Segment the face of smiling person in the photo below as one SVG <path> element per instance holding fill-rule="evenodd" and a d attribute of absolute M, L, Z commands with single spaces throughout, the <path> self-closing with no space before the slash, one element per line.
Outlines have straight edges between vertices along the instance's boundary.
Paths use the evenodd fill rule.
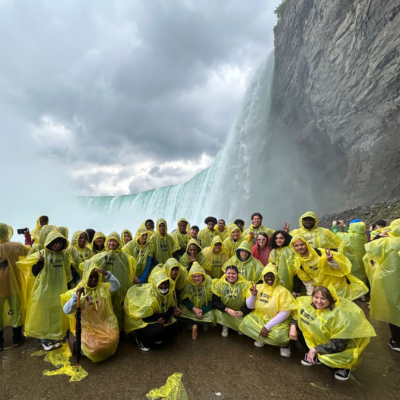
<path fill-rule="evenodd" d="M 240 235 L 240 231 L 237 229 L 233 231 L 231 235 L 232 239 L 236 241 L 237 240 L 238 240 Z"/>
<path fill-rule="evenodd" d="M 194 257 L 199 253 L 199 249 L 195 244 L 191 244 L 188 249 L 188 253 L 190 257 Z"/>
<path fill-rule="evenodd" d="M 254 216 L 252 220 L 253 227 L 256 228 L 260 227 L 261 225 L 262 220 L 261 219 L 259 216 Z"/>
<path fill-rule="evenodd" d="M 303 219 L 302 218 L 302 223 L 304 228 L 308 229 L 312 229 L 315 225 L 315 219 L 311 217 L 307 217 Z"/>
<path fill-rule="evenodd" d="M 179 231 L 181 234 L 185 234 L 187 233 L 186 229 L 187 227 L 187 223 L 183 221 L 180 221 L 178 225 Z"/>
<path fill-rule="evenodd" d="M 92 270 L 88 279 L 88 286 L 91 288 L 95 288 L 97 286 L 99 275 L 97 270 Z"/>
<path fill-rule="evenodd" d="M 316 292 L 313 297 L 312 300 L 313 303 L 318 310 L 323 310 L 329 307 L 330 303 L 329 300 L 324 297 L 321 292 Z"/>
<path fill-rule="evenodd" d="M 117 249 L 119 245 L 118 241 L 114 239 L 110 239 L 107 244 L 109 249 L 111 250 L 115 250 Z"/>
<path fill-rule="evenodd" d="M 278 247 L 282 247 L 284 243 L 285 239 L 283 235 L 283 234 L 280 233 L 276 235 L 275 242 Z"/>
<path fill-rule="evenodd" d="M 265 276 L 264 274 L 264 281 L 268 286 L 272 286 L 275 281 L 275 276 L 272 272 L 268 272 Z"/>
<path fill-rule="evenodd" d="M 124 233 L 124 238 L 123 238 L 124 240 L 125 245 L 127 243 L 132 239 L 129 233 L 127 232 Z"/>
<path fill-rule="evenodd" d="M 232 269 L 228 269 L 226 272 L 226 278 L 229 283 L 235 283 L 237 281 L 238 277 L 238 275 L 236 271 Z"/>
<path fill-rule="evenodd" d="M 170 278 L 175 281 L 177 278 L 179 274 L 179 267 L 173 267 L 171 270 Z"/>
<path fill-rule="evenodd" d="M 225 224 L 224 220 L 219 220 L 218 223 L 218 228 L 220 232 L 224 232 L 225 228 Z"/>
<path fill-rule="evenodd" d="M 85 233 L 81 233 L 78 240 L 78 246 L 82 249 L 84 248 L 88 240 L 87 234 Z"/>
<path fill-rule="evenodd" d="M 215 243 L 213 249 L 213 253 L 215 254 L 219 254 L 222 250 L 222 243 Z"/>
<path fill-rule="evenodd" d="M 267 239 L 264 236 L 260 235 L 257 237 L 257 241 L 258 243 L 261 247 L 265 247 L 267 243 Z"/>
<path fill-rule="evenodd" d="M 203 281 L 204 278 L 202 274 L 192 274 L 192 277 L 193 281 L 196 285 L 200 285 Z"/>
<path fill-rule="evenodd" d="M 306 244 L 303 240 L 299 239 L 293 243 L 293 247 L 294 246 L 296 252 L 302 256 L 305 257 L 307 256 L 309 252 Z"/>
<path fill-rule="evenodd" d="M 164 223 L 161 223 L 159 226 L 159 231 L 162 236 L 164 236 L 166 232 L 166 227 Z"/>
<path fill-rule="evenodd" d="M 51 246 L 50 245 L 50 250 L 54 252 L 57 252 L 61 250 L 62 248 L 62 241 L 60 240 L 56 240 L 58 241 L 53 242 Z"/>

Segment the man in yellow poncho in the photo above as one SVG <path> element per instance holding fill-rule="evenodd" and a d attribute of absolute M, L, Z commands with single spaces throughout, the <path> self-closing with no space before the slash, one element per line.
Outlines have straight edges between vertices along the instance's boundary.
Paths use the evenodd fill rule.
<path fill-rule="evenodd" d="M 370 318 L 383 322 L 388 323 L 392 336 L 388 343 L 392 350 L 396 351 L 400 351 L 400 255 L 400 219 L 395 219 L 390 226 L 390 230 L 382 237 L 365 244 L 366 255 L 365 258 L 365 263 L 369 278 L 371 287 L 370 314 Z"/>
<path fill-rule="evenodd" d="M 313 249 L 309 244 L 305 238 L 299 235 L 295 235 L 292 239 L 290 246 L 297 257 L 295 264 L 295 269 L 298 276 L 303 282 L 306 287 L 307 295 L 310 295 L 316 286 L 324 286 L 326 287 L 333 286 L 339 295 L 349 300 L 355 300 L 369 291 L 363 282 L 351 275 L 351 263 L 344 255 L 327 249 Z"/>
<path fill-rule="evenodd" d="M 77 287 L 61 295 L 61 301 L 64 313 L 69 316 L 70 328 L 70 334 L 75 335 L 75 330 L 76 324 L 75 313 L 77 306 L 78 296 L 80 296 L 81 319 L 82 329 L 81 335 L 82 351 L 84 355 L 94 362 L 100 362 L 114 355 L 118 345 L 119 337 L 118 321 L 113 311 L 111 295 L 120 288 L 120 284 L 116 278 L 111 273 L 94 267 L 86 270 L 81 282 Z M 102 282 L 103 275 L 106 279 L 107 283 Z"/>
<path fill-rule="evenodd" d="M 208 247 L 211 245 L 212 240 L 218 233 L 215 229 L 216 224 L 217 226 L 217 220 L 215 217 L 209 216 L 203 221 L 206 225 L 206 227 L 201 230 L 198 235 L 198 239 L 201 241 L 201 245 L 203 248 Z"/>
<path fill-rule="evenodd" d="M 227 265 L 233 265 L 237 267 L 239 274 L 249 281 L 258 282 L 261 278 L 261 273 L 264 267 L 262 263 L 259 260 L 252 256 L 250 243 L 243 241 L 236 250 L 236 254 L 227 261 L 222 268 L 225 273 Z"/>
<path fill-rule="evenodd" d="M 206 259 L 211 266 L 211 271 L 205 271 L 209 273 L 212 279 L 220 279 L 223 274 L 222 268 L 225 263 L 229 260 L 229 256 L 225 250 L 222 239 L 218 236 L 215 236 L 212 241 L 211 246 L 203 249 L 202 252 L 206 258 Z"/>
<path fill-rule="evenodd" d="M 252 214 L 251 219 L 252 223 L 247 230 L 244 231 L 243 236 L 251 235 L 251 231 L 253 233 L 252 238 L 252 243 L 254 244 L 256 243 L 256 239 L 258 235 L 260 232 L 264 232 L 269 236 L 271 236 L 274 232 L 274 230 L 270 228 L 265 227 L 262 224 L 263 216 L 259 213 L 257 212 Z"/>
<path fill-rule="evenodd" d="M 202 254 L 202 248 L 195 239 L 190 239 L 187 245 L 186 251 L 180 259 L 180 264 L 184 267 L 189 271 L 195 262 L 199 263 L 201 267 L 207 271 L 211 271 L 211 265 L 206 258 L 204 254 Z"/>
<path fill-rule="evenodd" d="M 180 247 L 176 240 L 169 234 L 167 232 L 167 222 L 162 218 L 157 220 L 157 232 L 151 236 L 150 240 L 153 245 L 154 251 L 154 258 L 156 264 L 162 263 L 163 264 L 171 257 L 177 258 L 176 252 L 180 249 Z"/>
<path fill-rule="evenodd" d="M 16 262 L 26 257 L 29 249 L 21 243 L 10 241 L 13 234 L 13 228 L 3 223 L 0 223 L 0 351 L 2 351 L 4 342 L 3 333 L 4 328 L 8 326 L 12 326 L 13 335 L 12 340 L 15 347 L 21 345 L 23 341 L 22 330 L 22 325 L 25 317 L 24 312 L 20 271 L 17 267 Z"/>
<path fill-rule="evenodd" d="M 80 268 L 80 264 L 89 259 L 93 256 L 93 254 L 89 244 L 88 243 L 89 237 L 86 231 L 76 231 L 73 236 L 70 247 L 66 251 L 70 256 L 73 262 L 72 264 L 74 269 L 81 277 L 82 271 Z"/>
<path fill-rule="evenodd" d="M 190 331 L 192 328 L 192 322 L 201 323 L 204 332 L 209 330 L 209 323 L 215 323 L 212 300 L 212 292 L 211 288 L 212 284 L 212 279 L 208 276 L 203 268 L 196 262 L 195 262 L 190 270 L 186 285 L 181 293 L 181 307 L 182 312 L 180 316 L 189 320 L 187 327 Z"/>
<path fill-rule="evenodd" d="M 23 273 L 27 275 L 30 279 L 34 279 L 34 283 L 29 298 L 27 308 L 25 326 L 25 336 L 39 339 L 44 349 L 48 351 L 61 346 L 61 342 L 65 336 L 68 329 L 68 319 L 62 310 L 60 299 L 60 295 L 66 292 L 68 288 L 68 282 L 72 281 L 71 270 L 71 260 L 69 256 L 65 251 L 68 246 L 68 241 L 57 231 L 51 231 L 47 237 L 44 249 L 27 257 L 25 260 L 17 262 L 17 265 Z"/>
<path fill-rule="evenodd" d="M 191 228 L 189 223 L 186 219 L 182 218 L 178 221 L 177 225 L 177 229 L 175 232 L 171 233 L 171 235 L 179 245 L 180 249 L 176 252 L 177 259 L 179 262 L 180 257 L 186 252 L 186 248 L 188 243 L 191 238 L 190 234 L 189 233 Z"/>
<path fill-rule="evenodd" d="M 32 230 L 31 235 L 32 238 L 35 243 L 38 243 L 41 230 L 44 226 L 48 225 L 49 221 L 49 220 L 48 216 L 43 215 L 38 218 L 36 223 L 36 227 Z"/>
<path fill-rule="evenodd" d="M 165 273 L 157 273 L 151 283 L 140 285 L 135 285 L 129 289 L 125 298 L 124 304 L 126 327 L 126 332 L 129 333 L 135 331 L 137 344 L 140 350 L 145 351 L 149 351 L 152 346 L 159 345 L 170 337 L 178 332 L 178 328 L 176 320 L 173 316 L 176 305 L 174 290 L 174 281 L 169 278 Z"/>
<path fill-rule="evenodd" d="M 96 231 L 94 235 L 93 240 L 91 244 L 91 248 L 93 255 L 97 255 L 98 253 L 105 252 L 106 248 L 105 244 L 107 237 L 102 232 L 98 231 Z"/>
<path fill-rule="evenodd" d="M 255 340 L 254 345 L 257 347 L 262 347 L 266 344 L 281 347 L 280 353 L 282 357 L 290 357 L 289 333 L 290 317 L 292 311 L 297 309 L 296 303 L 290 292 L 285 288 L 279 284 L 279 278 L 276 267 L 272 264 L 268 264 L 262 271 L 263 283 L 256 285 L 253 282 L 247 295 L 246 306 L 253 311 L 244 318 L 239 327 L 242 332 Z"/>
<path fill-rule="evenodd" d="M 295 229 L 290 232 L 291 236 L 300 235 L 305 238 L 312 248 L 327 248 L 336 249 L 340 252 L 343 246 L 343 240 L 336 235 L 328 229 L 324 228 L 318 226 L 319 220 L 315 213 L 310 211 L 305 213 L 300 217 L 299 221 L 300 229 Z M 283 229 L 287 231 L 290 229 L 286 225 Z"/>
<path fill-rule="evenodd" d="M 219 219 L 217 224 L 215 228 L 216 234 L 221 237 L 222 241 L 226 239 L 226 237 L 227 239 L 229 234 L 228 229 L 226 226 L 225 220 L 221 219 Z"/>

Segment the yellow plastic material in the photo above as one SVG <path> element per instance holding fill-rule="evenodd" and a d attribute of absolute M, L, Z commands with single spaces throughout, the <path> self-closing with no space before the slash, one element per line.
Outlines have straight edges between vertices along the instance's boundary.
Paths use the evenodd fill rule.
<path fill-rule="evenodd" d="M 41 339 L 62 340 L 65 336 L 68 329 L 68 319 L 62 310 L 60 299 L 60 295 L 68 290 L 68 282 L 72 280 L 70 265 L 71 261 L 65 250 L 54 252 L 47 248 L 55 239 L 61 238 L 67 240 L 57 231 L 52 231 L 47 237 L 44 252 L 44 267 L 35 278 L 31 272 L 32 266 L 36 264 L 39 258 L 39 252 L 27 257 L 25 260 L 17 262 L 17 265 L 24 274 L 30 279 L 34 279 L 33 287 L 28 300 L 25 327 L 25 336 Z"/>
<path fill-rule="evenodd" d="M 139 277 L 141 276 L 145 269 L 148 257 L 154 258 L 153 257 L 154 250 L 152 242 L 149 239 L 151 235 L 149 231 L 145 228 L 139 228 L 134 239 L 127 243 L 121 250 L 126 253 L 135 258 L 137 265 L 136 275 Z M 139 242 L 140 237 L 145 234 L 149 235 L 144 245 L 140 245 Z"/>
<path fill-rule="evenodd" d="M 150 240 L 153 245 L 154 249 L 154 258 L 160 263 L 165 263 L 168 259 L 172 257 L 173 253 L 180 249 L 180 247 L 177 241 L 170 234 L 166 233 L 162 236 L 159 231 L 159 224 L 164 223 L 166 227 L 166 231 L 167 233 L 167 222 L 163 219 L 158 219 L 156 224 L 157 228 L 157 232 L 151 236 Z"/>
<path fill-rule="evenodd" d="M 69 347 L 67 343 L 63 343 L 61 347 L 50 352 L 42 350 L 32 353 L 31 356 L 41 356 L 45 355 L 44 361 L 50 363 L 58 369 L 54 370 L 44 370 L 43 373 L 44 376 L 66 375 L 71 377 L 70 382 L 76 382 L 80 381 L 88 376 L 88 372 L 80 365 L 78 371 L 76 366 L 71 364 L 69 360 L 72 355 L 70 351 Z"/>
<path fill-rule="evenodd" d="M 365 257 L 365 264 L 367 269 L 371 287 L 370 316 L 372 319 L 400 326 L 400 262 L 400 225 L 398 225 L 400 219 L 391 222 L 391 229 L 388 233 L 389 237 L 383 237 L 370 242 L 365 245 L 367 253 Z"/>
<path fill-rule="evenodd" d="M 290 339 L 289 335 L 290 317 L 281 323 L 272 328 L 267 338 L 259 336 L 261 329 L 274 317 L 281 311 L 293 311 L 297 309 L 297 305 L 292 295 L 287 289 L 280 285 L 280 281 L 276 267 L 269 263 L 262 271 L 262 277 L 271 272 L 275 275 L 275 280 L 272 286 L 268 286 L 265 282 L 257 285 L 257 297 L 254 310 L 243 319 L 240 325 L 240 331 L 246 335 L 254 339 L 267 344 L 282 347 L 288 345 Z M 249 298 L 251 294 L 250 289 L 245 297 Z"/>
<path fill-rule="evenodd" d="M 350 224 L 348 233 L 342 232 L 338 232 L 338 236 L 344 241 L 344 244 L 342 252 L 348 258 L 352 265 L 351 274 L 364 282 L 366 281 L 366 274 L 363 261 L 363 258 L 366 252 L 364 247 L 368 240 L 365 231 L 366 227 L 364 222 L 356 222 Z"/>
<path fill-rule="evenodd" d="M 28 248 L 21 243 L 17 242 L 11 242 L 10 240 L 13 235 L 13 228 L 0 222 L 0 332 L 7 326 L 18 327 L 22 325 L 24 321 L 25 313 L 24 300 L 21 292 L 22 282 L 21 273 L 16 264 L 16 262 L 25 258 L 28 252 Z"/>
<path fill-rule="evenodd" d="M 229 237 L 229 230 L 228 226 L 225 226 L 225 228 L 223 232 L 220 231 L 218 225 L 215 226 L 216 235 L 219 236 L 220 236 L 221 240 L 223 241 Z M 204 249 L 204 246 L 203 247 Z"/>
<path fill-rule="evenodd" d="M 132 241 L 134 238 L 134 236 L 133 236 L 131 231 L 127 229 L 124 229 L 122 232 L 120 238 L 121 236 L 121 240 L 125 246 L 124 235 L 126 233 L 128 233 L 130 235 L 131 239 L 130 241 Z"/>
<path fill-rule="evenodd" d="M 151 283 L 132 286 L 128 291 L 124 300 L 125 322 L 125 330 L 127 334 L 137 329 L 145 328 L 148 324 L 157 323 L 157 321 L 151 322 L 144 322 L 142 318 L 146 318 L 151 316 L 154 314 L 159 314 L 167 312 L 170 307 L 176 307 L 176 302 L 174 288 L 174 281 L 168 277 L 165 273 L 157 273 L 154 277 Z M 169 280 L 169 292 L 165 295 L 159 294 L 158 286 L 163 282 Z M 170 325 L 176 321 L 176 319 L 172 318 L 171 323 L 162 325 L 166 326 Z"/>
<path fill-rule="evenodd" d="M 70 247 L 66 251 L 72 259 L 72 266 L 74 267 L 75 271 L 79 273 L 82 278 L 82 269 L 80 269 L 80 265 L 85 261 L 89 259 L 94 255 L 91 249 L 91 246 L 88 242 L 82 250 L 79 246 L 78 243 L 79 238 L 82 233 L 87 233 L 84 231 L 76 231 L 73 235 Z"/>
<path fill-rule="evenodd" d="M 191 238 L 189 234 L 190 228 L 190 223 L 184 218 L 182 218 L 178 220 L 177 226 L 177 230 L 171 234 L 179 245 L 180 249 L 186 249 L 187 245 Z M 186 234 L 181 234 L 179 230 L 179 223 L 181 222 L 185 222 L 187 223 Z"/>
<path fill-rule="evenodd" d="M 198 235 L 198 238 L 201 242 L 202 247 L 205 248 L 210 246 L 212 242 L 213 238 L 219 234 L 219 232 L 214 229 L 214 231 L 209 230 L 207 226 L 201 230 L 200 231 Z"/>
<path fill-rule="evenodd" d="M 243 241 L 237 249 L 235 256 L 231 257 L 224 265 L 222 269 L 225 273 L 227 266 L 232 265 L 237 267 L 240 275 L 244 277 L 246 280 L 251 281 L 258 282 L 261 277 L 261 273 L 264 267 L 262 263 L 259 260 L 252 256 L 250 244 L 246 241 Z M 239 258 L 239 254 L 240 250 L 244 250 L 248 252 L 251 256 L 245 261 L 241 261 Z"/>
<path fill-rule="evenodd" d="M 211 265 L 208 261 L 205 256 L 202 252 L 202 248 L 198 242 L 194 239 L 190 239 L 188 243 L 186 248 L 186 252 L 184 253 L 180 259 L 180 264 L 187 269 L 191 268 L 190 267 L 190 257 L 188 253 L 189 247 L 190 245 L 194 245 L 198 247 L 199 251 L 196 257 L 196 262 L 200 264 L 201 267 L 208 271 L 211 271 Z"/>
<path fill-rule="evenodd" d="M 237 281 L 231 285 L 226 279 L 226 275 L 224 275 L 218 280 L 213 280 L 212 289 L 213 293 L 220 297 L 222 302 L 229 308 L 238 311 L 244 306 L 247 292 L 251 285 L 251 283 L 239 275 Z M 232 329 L 238 331 L 242 318 L 236 318 L 228 314 L 228 313 L 215 310 L 215 314 L 216 320 L 219 324 L 230 327 Z"/>
<path fill-rule="evenodd" d="M 326 248 L 330 247 L 333 249 L 337 249 L 341 252 L 343 245 L 343 240 L 336 235 L 328 229 L 320 227 L 318 227 L 319 220 L 317 216 L 314 212 L 308 212 L 304 213 L 299 220 L 299 224 L 300 228 L 292 230 L 290 233 L 291 236 L 301 235 L 306 239 L 312 248 Z M 312 229 L 308 229 L 304 228 L 302 223 L 302 219 L 308 217 L 315 219 L 315 225 Z"/>
<path fill-rule="evenodd" d="M 216 279 L 220 279 L 223 274 L 222 267 L 230 258 L 226 251 L 222 240 L 219 236 L 215 236 L 212 241 L 211 246 L 203 249 L 202 252 L 211 266 L 211 270 L 210 272 L 211 278 Z M 214 253 L 214 247 L 216 243 L 221 243 L 222 247 L 221 251 L 218 255 Z"/>
<path fill-rule="evenodd" d="M 36 226 L 31 232 L 31 238 L 36 242 L 34 243 L 38 243 L 42 227 L 41 228 L 40 222 L 40 218 L 45 217 L 47 217 L 43 215 L 39 217 L 36 222 Z"/>
<path fill-rule="evenodd" d="M 293 278 L 296 274 L 295 265 L 295 261 L 296 257 L 295 254 L 289 246 L 285 247 L 271 250 L 269 258 L 269 262 L 277 266 L 278 272 L 280 280 L 280 284 L 287 289 L 292 293 L 293 291 Z"/>
<path fill-rule="evenodd" d="M 251 239 L 249 235 L 245 236 L 242 233 L 239 228 L 236 224 L 230 223 L 228 227 L 228 238 L 223 241 L 223 246 L 225 250 L 229 257 L 229 258 L 233 257 L 236 253 L 236 251 L 240 244 L 244 241 L 248 241 L 251 246 L 252 246 L 252 244 Z M 232 236 L 231 238 L 232 233 L 237 230 L 238 232 L 239 230 L 239 237 L 237 241 L 233 241 Z"/>
<path fill-rule="evenodd" d="M 168 277 L 172 279 L 171 276 L 171 272 L 172 268 L 177 267 L 179 268 L 179 273 L 175 280 L 175 290 L 182 290 L 186 284 L 188 275 L 187 269 L 182 266 L 176 259 L 170 257 L 165 264 L 160 264 L 153 269 L 149 277 L 149 282 L 151 282 L 156 274 L 161 273 L 165 273 Z"/>
<path fill-rule="evenodd" d="M 31 249 L 29 250 L 28 255 L 34 254 L 35 253 L 40 250 L 43 250 L 47 237 L 50 232 L 54 230 L 58 230 L 58 228 L 54 225 L 46 225 L 41 229 L 38 240 L 34 243 Z"/>
<path fill-rule="evenodd" d="M 360 356 L 370 341 L 370 337 L 375 337 L 376 334 L 373 328 L 366 318 L 363 311 L 355 304 L 350 301 L 338 296 L 333 288 L 329 287 L 330 291 L 336 301 L 335 307 L 332 309 L 318 310 L 312 306 L 312 296 L 301 296 L 296 299 L 298 305 L 296 317 L 298 325 L 304 336 L 306 343 L 309 348 L 324 344 L 333 339 L 350 339 L 348 346 L 343 352 L 331 354 L 318 354 L 318 358 L 321 363 L 333 368 L 344 368 L 353 370 L 361 360 Z"/>
<path fill-rule="evenodd" d="M 107 238 L 102 232 L 98 231 L 96 231 L 91 244 L 91 248 L 93 255 L 95 255 L 106 251 L 106 244 Z M 99 251 L 95 249 L 94 244 L 95 246 L 95 240 L 98 238 L 104 238 L 105 242 L 104 241 L 104 246 L 103 250 Z"/>
<path fill-rule="evenodd" d="M 140 226 L 139 230 L 140 229 L 144 229 L 147 230 L 146 225 L 145 227 L 145 222 L 147 221 L 144 221 Z M 148 233 L 149 231 L 149 238 L 156 232 L 154 231 L 150 231 L 149 229 Z"/>
<path fill-rule="evenodd" d="M 168 400 L 188 400 L 187 392 L 181 380 L 183 373 L 175 373 L 170 376 L 167 380 L 166 384 L 160 388 L 151 390 L 150 392 L 146 394 L 147 399 L 152 400 L 157 400 L 161 399 Z"/>
<path fill-rule="evenodd" d="M 264 225 L 260 225 L 260 227 L 256 228 L 254 228 L 253 224 L 250 224 L 248 228 L 248 229 L 243 232 L 243 236 L 246 236 L 250 234 L 250 232 L 253 232 L 255 237 L 257 237 L 260 232 L 263 232 L 270 236 L 275 232 L 273 229 L 265 227 Z"/>
<path fill-rule="evenodd" d="M 201 309 L 202 307 L 206 306 L 211 302 L 212 294 L 211 285 L 212 287 L 212 279 L 208 276 L 203 268 L 196 262 L 194 262 L 190 270 L 187 282 L 181 294 L 181 300 L 188 298 L 191 303 L 197 308 Z M 193 311 L 188 309 L 182 302 L 180 308 L 182 312 L 180 317 L 199 322 L 205 322 L 214 323 L 215 321 L 214 310 L 211 310 L 205 314 L 204 313 L 202 318 L 198 318 Z M 194 274 L 201 274 L 204 278 L 203 282 L 199 285 L 194 284 L 192 276 Z"/>
<path fill-rule="evenodd" d="M 305 238 L 296 234 L 292 239 L 290 246 L 297 257 L 295 263 L 295 267 L 298 277 L 303 281 L 312 281 L 314 286 L 324 286 L 326 287 L 333 286 L 340 297 L 343 297 L 349 300 L 355 300 L 368 292 L 368 289 L 362 281 L 351 275 L 351 262 L 342 254 L 332 251 L 334 258 L 340 269 L 332 269 L 326 259 L 325 249 L 319 249 L 321 256 L 310 246 Z M 300 239 L 307 244 L 309 252 L 309 258 L 300 257 L 294 248 L 293 243 Z"/>
<path fill-rule="evenodd" d="M 121 285 L 120 289 L 119 289 L 111 295 L 112 299 L 113 310 L 118 320 L 120 332 L 121 330 L 122 332 L 124 324 L 123 302 L 127 291 L 133 284 L 134 277 L 136 272 L 136 262 L 133 257 L 121 251 L 122 249 L 122 242 L 118 233 L 114 231 L 107 237 L 105 244 L 106 251 L 99 253 L 81 265 L 84 274 L 91 270 L 94 267 L 100 268 L 110 272 L 117 278 Z M 111 238 L 117 241 L 119 245 L 116 250 L 110 250 L 108 247 L 108 243 Z M 103 280 L 105 283 L 105 279 L 103 276 Z"/>

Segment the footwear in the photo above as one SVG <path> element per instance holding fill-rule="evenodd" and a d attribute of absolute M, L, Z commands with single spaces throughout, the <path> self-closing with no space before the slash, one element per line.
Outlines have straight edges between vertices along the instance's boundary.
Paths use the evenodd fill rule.
<path fill-rule="evenodd" d="M 395 351 L 400 352 L 400 344 L 395 342 L 391 339 L 388 341 L 388 345 L 392 348 L 391 349 Z"/>
<path fill-rule="evenodd" d="M 46 342 L 41 342 L 41 344 L 45 351 L 49 351 L 54 349 L 54 346 L 52 342 L 50 341 Z"/>
<path fill-rule="evenodd" d="M 254 341 L 254 346 L 258 347 L 259 348 L 266 346 L 264 345 L 266 344 L 257 340 Z"/>
<path fill-rule="evenodd" d="M 290 357 L 291 355 L 291 351 L 290 347 L 281 347 L 280 350 L 280 355 L 283 357 Z"/>
<path fill-rule="evenodd" d="M 350 378 L 351 370 L 349 369 L 338 369 L 335 373 L 334 377 L 338 380 L 345 381 L 346 381 Z"/>
<path fill-rule="evenodd" d="M 202 330 L 205 332 L 209 331 L 209 324 L 207 323 L 203 323 L 202 326 Z"/>
<path fill-rule="evenodd" d="M 228 337 L 229 332 L 229 328 L 227 326 L 223 326 L 222 329 L 221 336 L 224 337 Z"/>
<path fill-rule="evenodd" d="M 149 351 L 150 349 L 149 347 L 145 347 L 145 345 L 136 337 L 135 339 L 138 346 L 140 350 L 145 351 Z"/>
<path fill-rule="evenodd" d="M 160 340 L 158 341 L 154 341 L 154 344 L 159 345 L 163 344 L 162 343 L 162 341 Z"/>
<path fill-rule="evenodd" d="M 238 331 L 238 335 L 242 336 L 243 335 L 245 334 L 239 330 Z"/>
<path fill-rule="evenodd" d="M 54 348 L 60 348 L 62 346 L 62 342 L 58 341 L 54 341 L 53 344 Z"/>
<path fill-rule="evenodd" d="M 301 364 L 305 366 L 310 366 L 319 365 L 322 363 L 318 361 L 318 358 L 317 361 L 315 363 L 311 363 L 306 360 L 307 359 L 302 359 L 304 360 L 301 360 Z"/>

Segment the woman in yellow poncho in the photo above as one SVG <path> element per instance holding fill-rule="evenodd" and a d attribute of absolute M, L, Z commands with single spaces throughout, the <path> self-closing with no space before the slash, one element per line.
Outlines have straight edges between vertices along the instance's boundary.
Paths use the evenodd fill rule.
<path fill-rule="evenodd" d="M 292 322 L 290 330 L 290 336 L 292 340 L 298 340 L 309 349 L 304 359 L 300 362 L 307 367 L 322 363 L 332 368 L 338 369 L 335 373 L 335 378 L 344 381 L 349 379 L 351 371 L 359 364 L 361 354 L 369 343 L 371 337 L 376 336 L 374 329 L 366 318 L 362 310 L 355 304 L 350 301 L 338 296 L 334 288 L 319 286 L 313 290 L 312 296 L 302 296 L 297 298 L 297 312 Z"/>
<path fill-rule="evenodd" d="M 205 256 L 202 252 L 202 248 L 198 242 L 194 239 L 190 239 L 187 245 L 186 251 L 180 259 L 180 264 L 184 267 L 189 271 L 195 262 L 199 263 L 201 267 L 207 271 L 211 271 L 211 265 L 208 261 Z"/>
<path fill-rule="evenodd" d="M 189 223 L 186 219 L 182 218 L 178 220 L 177 226 L 177 230 L 170 234 L 172 235 L 181 248 L 176 253 L 177 260 L 180 261 L 180 257 L 186 252 L 187 245 L 191 237 L 189 233 L 191 228 Z"/>
<path fill-rule="evenodd" d="M 126 229 L 122 231 L 121 236 L 121 240 L 123 241 L 123 245 L 125 245 L 130 242 L 133 238 L 131 231 L 127 229 Z"/>
<path fill-rule="evenodd" d="M 150 237 L 150 241 L 153 245 L 154 249 L 154 257 L 157 264 L 161 263 L 165 263 L 169 258 L 174 257 L 174 253 L 180 249 L 178 242 L 171 235 L 167 233 L 167 222 L 162 218 L 157 220 L 157 232 Z"/>
<path fill-rule="evenodd" d="M 215 316 L 218 323 L 222 325 L 222 330 L 221 334 L 224 338 L 228 336 L 230 328 L 236 331 L 240 334 L 239 327 L 243 316 L 249 311 L 245 304 L 246 294 L 251 285 L 252 284 L 238 274 L 238 270 L 236 266 L 227 266 L 225 273 L 219 280 L 214 280 L 212 287 L 213 294 L 212 299 L 213 305 L 215 309 Z"/>
<path fill-rule="evenodd" d="M 186 285 L 181 293 L 181 318 L 185 318 L 191 321 L 187 326 L 188 329 L 192 329 L 192 322 L 194 321 L 201 324 L 204 331 L 208 331 L 209 323 L 214 323 L 215 319 L 212 301 L 212 292 L 211 288 L 212 284 L 212 279 L 208 276 L 203 268 L 196 262 L 195 262 L 190 270 Z"/>
<path fill-rule="evenodd" d="M 239 327 L 242 332 L 255 340 L 254 345 L 257 347 L 262 347 L 266 344 L 281 347 L 280 354 L 284 357 L 290 357 L 289 335 L 290 317 L 292 311 L 297 309 L 296 303 L 290 292 L 285 288 L 279 284 L 279 276 L 276 268 L 273 264 L 269 264 L 262 270 L 263 283 L 257 285 L 253 284 L 247 294 L 246 306 L 253 311 L 244 318 Z"/>
<path fill-rule="evenodd" d="M 81 320 L 82 328 L 81 337 L 83 354 L 94 362 L 100 362 L 114 355 L 118 345 L 119 337 L 118 321 L 113 311 L 111 297 L 114 292 L 120 288 L 119 282 L 111 273 L 94 267 L 86 270 L 81 282 L 77 287 L 61 295 L 61 301 L 64 313 L 69 316 L 70 328 L 71 334 L 75 335 L 75 328 L 76 324 L 75 313 L 77 305 L 78 296 L 80 296 Z M 102 276 L 106 277 L 107 283 L 102 282 Z"/>
<path fill-rule="evenodd" d="M 66 251 L 70 256 L 73 261 L 72 265 L 75 271 L 80 274 L 80 278 L 82 275 L 82 271 L 80 268 L 80 264 L 89 259 L 93 256 L 93 254 L 89 244 L 88 245 L 89 236 L 86 231 L 76 231 L 73 235 L 70 247 Z"/>
<path fill-rule="evenodd" d="M 250 245 L 251 247 L 252 243 L 250 235 L 244 236 L 239 228 L 236 224 L 230 223 L 228 227 L 228 237 L 223 241 L 223 245 L 225 250 L 229 257 L 229 258 L 233 257 L 236 253 L 236 251 L 239 246 L 243 241 L 247 241 Z"/>
<path fill-rule="evenodd" d="M 210 274 L 211 278 L 216 279 L 220 279 L 223 274 L 222 268 L 225 263 L 229 260 L 229 256 L 225 250 L 222 239 L 218 236 L 215 236 L 212 242 L 210 247 L 207 247 L 202 250 L 202 254 L 206 257 L 206 259 L 211 266 L 211 271 L 205 271 Z"/>
<path fill-rule="evenodd" d="M 91 247 L 93 255 L 95 255 L 106 251 L 106 248 L 105 243 L 107 238 L 102 232 L 98 231 L 96 231 L 91 244 Z"/>

